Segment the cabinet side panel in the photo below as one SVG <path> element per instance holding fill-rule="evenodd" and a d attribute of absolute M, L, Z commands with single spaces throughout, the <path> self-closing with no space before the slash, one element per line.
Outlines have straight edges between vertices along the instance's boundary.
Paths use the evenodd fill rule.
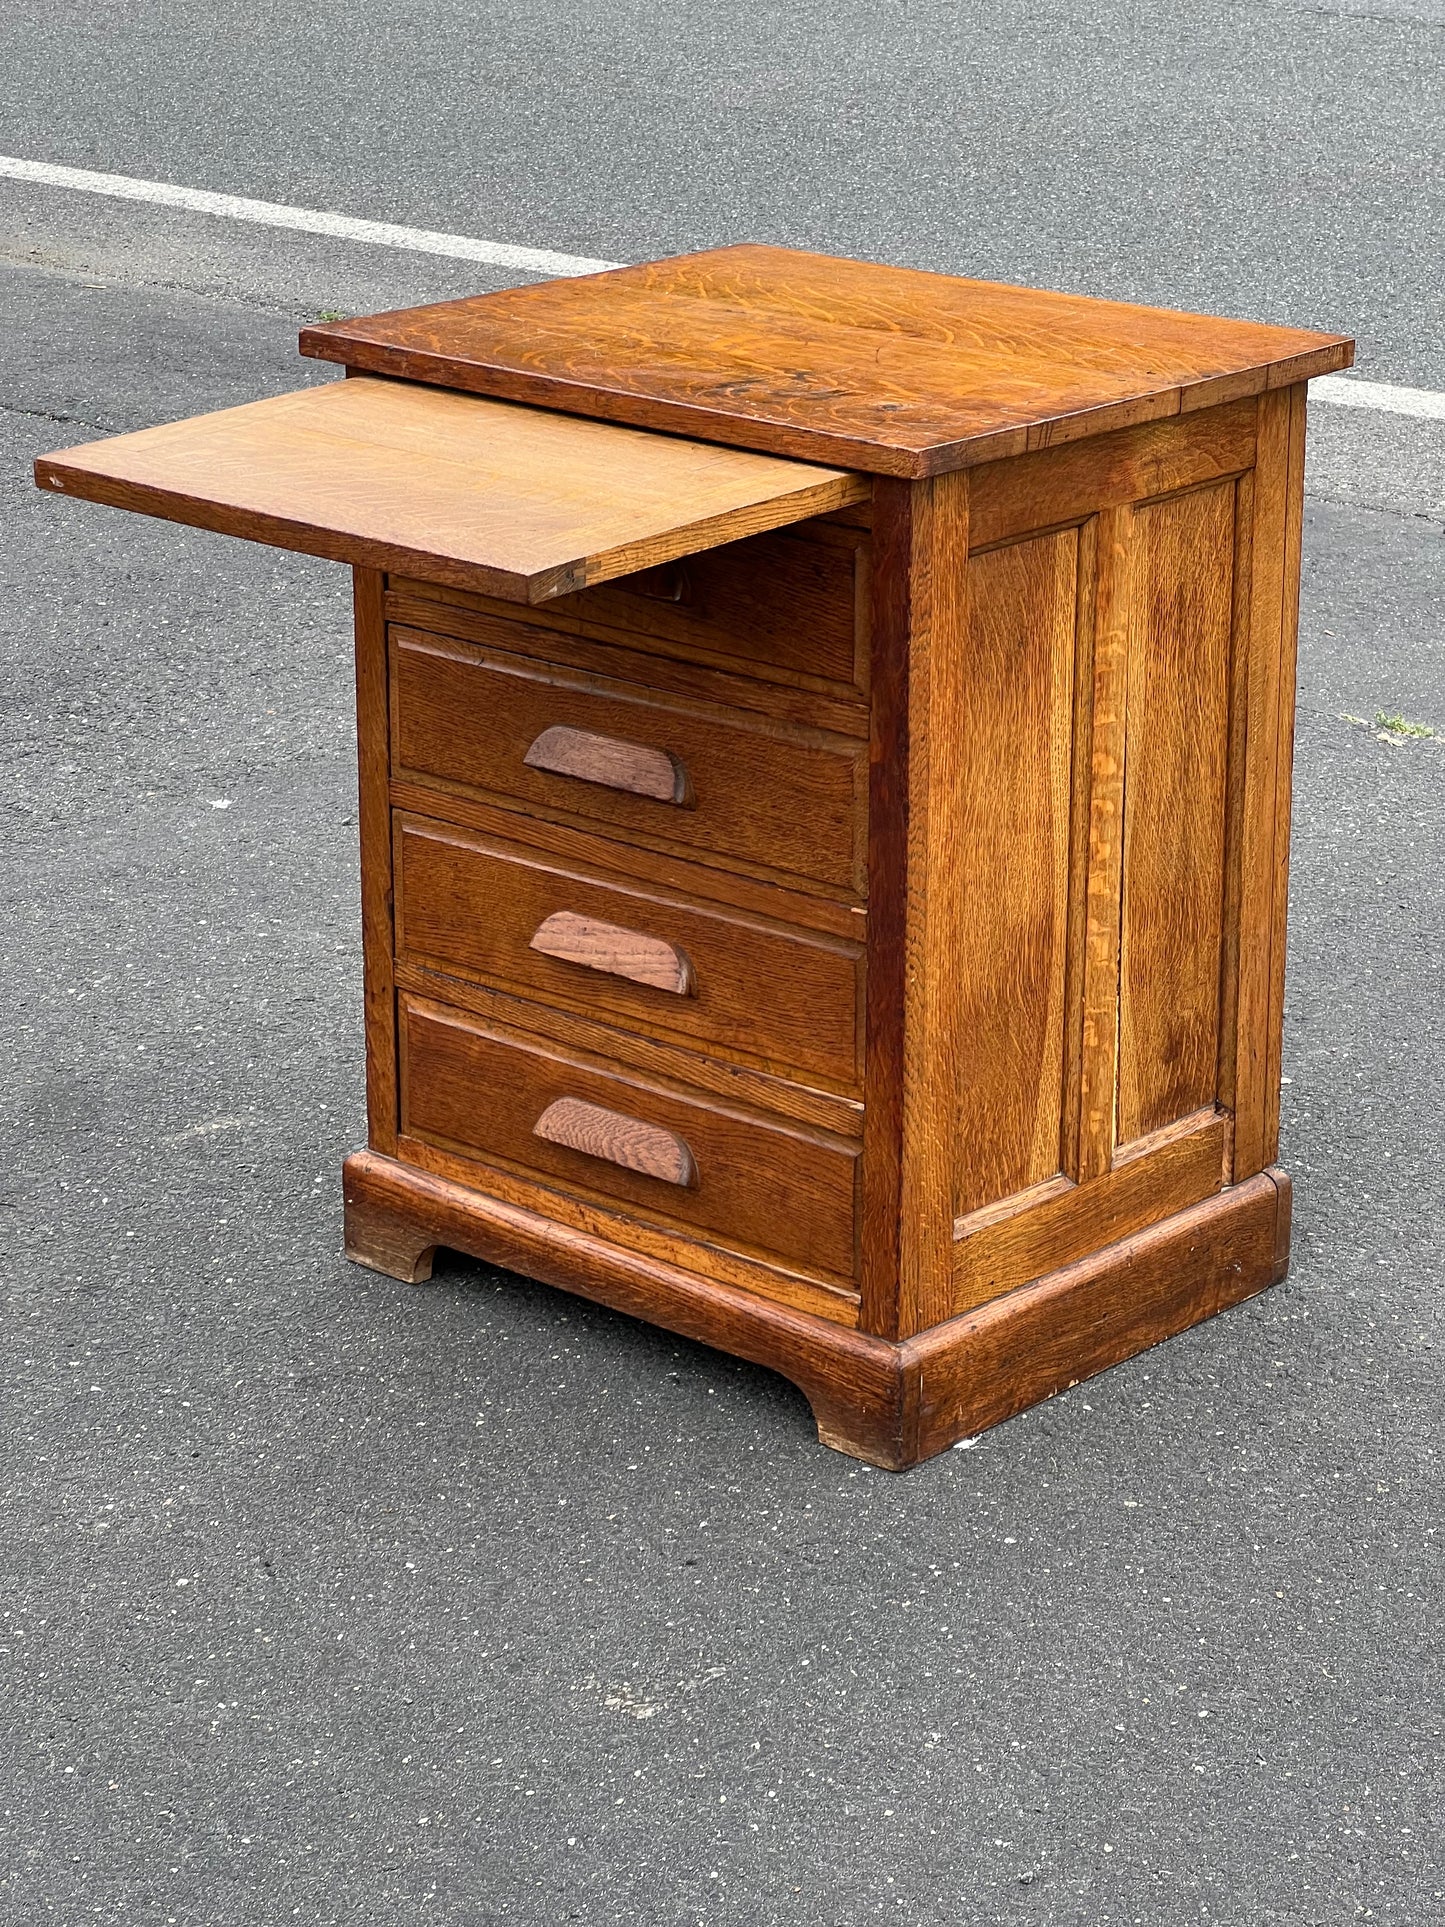
<path fill-rule="evenodd" d="M 1214 1102 L 1218 1081 L 1225 873 L 1225 815 L 1234 545 L 1234 486 L 1223 483 L 1142 507 L 1135 514 L 1134 594 L 1129 653 L 1125 767 L 1124 879 L 1121 929 L 1118 1142 L 1126 1144 Z"/>
<path fill-rule="evenodd" d="M 355 623 L 360 844 L 368 1135 L 371 1149 L 394 1155 L 398 1128 L 397 1054 L 393 950 L 392 861 L 389 788 L 390 748 L 387 644 L 383 609 L 384 577 L 376 570 L 358 567 L 353 571 Z"/>
<path fill-rule="evenodd" d="M 1092 647 L 1088 671 L 1087 706 L 1080 704 L 1079 738 L 1087 731 L 1086 785 L 1080 792 L 1079 807 L 1088 825 L 1083 867 L 1075 887 L 1083 896 L 1080 980 L 1078 1120 L 1073 1162 L 1067 1174 L 1081 1183 L 1099 1178 L 1110 1170 L 1116 1147 L 1119 1016 L 1120 905 L 1122 878 L 1126 700 L 1134 543 L 1134 511 L 1128 505 L 1102 510 L 1095 527 L 1092 593 Z"/>
<path fill-rule="evenodd" d="M 966 471 L 911 484 L 882 480 L 875 491 L 869 813 L 868 958 L 866 980 L 864 1163 L 861 1222 L 862 1329 L 884 1337 L 903 1337 L 949 1314 L 952 1288 L 952 1207 L 962 1032 L 956 987 L 961 949 L 962 842 L 953 829 L 964 741 L 962 662 L 967 644 L 968 539 Z"/>
<path fill-rule="evenodd" d="M 1060 1170 L 1078 531 L 1066 530 L 975 555 L 969 568 L 970 644 L 963 667 L 965 737 L 953 833 L 964 849 L 962 941 L 957 988 L 964 1037 L 954 1209 L 962 1215 L 1040 1182 Z"/>
<path fill-rule="evenodd" d="M 1277 824 L 1284 794 L 1274 747 L 1284 730 L 1278 671 L 1285 518 L 1281 507 L 1263 508 L 1253 464 L 1258 419 L 1259 475 L 1288 469 L 1292 403 L 1263 398 L 1246 420 L 1235 406 L 1157 429 L 1149 476 L 1110 468 L 1079 534 L 1071 809 L 1059 1166 L 991 1199 L 962 1191 L 955 1229 L 954 1310 L 986 1302 L 1188 1208 L 1229 1182 L 1237 1123 L 1231 1112 L 1238 1082 L 1241 1123 L 1252 1100 L 1255 1140 L 1267 1139 L 1269 999 L 1277 982 L 1271 877 L 1282 875 Z M 981 503 L 977 533 L 994 534 L 989 511 L 1005 498 L 984 469 L 972 482 Z M 1227 458 L 1200 472 L 1182 461 L 1190 448 L 1214 444 L 1229 423 Z M 989 635 L 984 596 L 975 597 L 969 648 Z M 1042 511 L 1010 495 L 1010 521 Z M 1253 573 L 1270 537 L 1261 590 Z M 1025 541 L 1037 545 L 1048 532 L 1036 522 Z M 1282 500 L 1281 485 L 1268 481 L 1263 493 Z M 984 1031 L 970 1021 L 967 1047 Z"/>
<path fill-rule="evenodd" d="M 908 866 L 901 1199 L 903 1226 L 899 1280 L 900 1335 L 925 1328 L 947 1314 L 952 1292 L 953 1196 L 958 1091 L 966 1042 L 956 988 L 963 951 L 964 846 L 955 829 L 956 800 L 963 780 L 965 663 L 969 644 L 968 472 L 963 469 L 916 485 L 908 691 L 909 743 Z"/>
<path fill-rule="evenodd" d="M 899 1336 L 899 1277 L 901 1258 L 904 1047 L 903 1029 L 906 982 L 909 733 L 908 686 L 916 496 L 915 485 L 885 477 L 876 484 L 870 632 L 872 639 L 868 821 L 868 953 L 865 996 L 863 1157 L 859 1212 L 860 1326 L 866 1331 L 889 1339 Z"/>
<path fill-rule="evenodd" d="M 1261 397 L 1258 459 L 1250 495 L 1251 582 L 1245 635 L 1243 797 L 1239 860 L 1236 1019 L 1233 1038 L 1226 1038 L 1226 1057 L 1232 1052 L 1236 1116 L 1233 1175 L 1236 1182 L 1271 1164 L 1277 1152 L 1291 775 L 1303 477 L 1304 389 L 1300 385 Z"/>
<path fill-rule="evenodd" d="M 1277 722 L 1277 751 L 1274 820 L 1269 1049 L 1265 1096 L 1266 1118 L 1261 1154 L 1266 1165 L 1278 1156 L 1279 1139 L 1290 850 L 1303 509 L 1304 451 L 1307 417 L 1307 386 L 1301 382 L 1290 389 L 1285 514 L 1284 572 L 1280 648 L 1280 704 Z"/>

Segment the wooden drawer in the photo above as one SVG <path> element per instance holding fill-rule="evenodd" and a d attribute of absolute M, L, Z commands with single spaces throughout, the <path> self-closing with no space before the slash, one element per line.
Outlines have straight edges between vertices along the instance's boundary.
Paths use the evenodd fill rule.
<path fill-rule="evenodd" d="M 459 973 L 608 1022 L 748 1061 L 776 1074 L 812 1079 L 845 1092 L 857 1089 L 862 946 L 742 917 L 652 887 L 596 877 L 561 860 L 493 841 L 435 821 L 397 814 L 394 834 L 396 947 L 401 958 Z"/>
<path fill-rule="evenodd" d="M 399 1000 L 402 1129 L 407 1135 L 631 1212 L 643 1220 L 692 1232 L 711 1242 L 830 1280 L 851 1282 L 855 1273 L 855 1190 L 860 1147 L 615 1069 L 598 1060 L 509 1034 L 448 1008 L 404 994 Z"/>
<path fill-rule="evenodd" d="M 867 692 L 867 534 L 836 525 L 814 523 L 733 543 L 528 608 L 405 578 L 393 578 L 390 587 L 398 596 L 500 615 L 519 623 L 567 634 L 624 640 L 630 647 L 669 652 L 774 679 L 820 682 L 852 697 Z M 409 618 L 431 627 L 421 613 Z"/>
<path fill-rule="evenodd" d="M 405 628 L 392 628 L 393 774 L 401 781 L 453 783 L 514 807 L 709 860 L 719 858 L 805 878 L 861 895 L 865 879 L 866 744 L 769 720 L 759 714 L 670 699 L 637 685 L 540 664 Z"/>

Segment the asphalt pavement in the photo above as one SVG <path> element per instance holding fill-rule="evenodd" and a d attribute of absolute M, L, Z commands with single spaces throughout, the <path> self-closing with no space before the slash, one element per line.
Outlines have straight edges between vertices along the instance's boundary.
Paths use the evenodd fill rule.
<path fill-rule="evenodd" d="M 1445 425 L 1311 409 L 1282 1154 L 1296 1181 L 1294 1270 L 1279 1289 L 898 1479 L 819 1448 L 802 1396 L 774 1376 L 509 1275 L 453 1259 L 422 1289 L 359 1272 L 340 1259 L 339 1160 L 364 1138 L 348 582 L 333 566 L 36 493 L 28 467 L 45 450 L 333 376 L 294 354 L 296 320 L 501 284 L 472 267 L 0 182 L 0 1086 L 3 1331 L 0 1346 L 0 1912 L 5 1927 L 584 1924 L 973 1927 L 1433 1925 L 1445 1917 L 1441 1109 L 1445 1070 Z M 507 7 L 167 9 L 21 0 L 5 8 L 4 152 L 620 259 L 748 236 L 1356 331 L 1368 376 L 1440 388 L 1444 6 L 1413 0 L 1178 10 L 1091 6 Z M 1390 739 L 1377 714 L 1436 726 L 1443 736 Z"/>

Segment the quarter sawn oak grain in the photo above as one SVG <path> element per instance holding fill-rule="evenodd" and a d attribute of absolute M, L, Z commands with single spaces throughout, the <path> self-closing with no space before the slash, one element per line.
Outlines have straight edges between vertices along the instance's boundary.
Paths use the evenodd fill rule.
<path fill-rule="evenodd" d="M 915 479 L 1254 395 L 1350 365 L 1354 346 L 1347 338 L 1006 286 L 747 243 L 616 271 L 304 329 L 302 352 L 369 370 L 775 453 Z"/>
<path fill-rule="evenodd" d="M 1289 1260 L 1290 1192 L 1276 1149 L 1306 378 L 1350 361 L 1342 339 L 746 246 L 307 332 L 312 352 L 384 373 L 42 462 L 41 482 L 355 561 L 369 1147 L 345 1166 L 346 1249 L 355 1260 L 415 1281 L 445 1243 L 773 1366 L 803 1387 L 825 1444 L 900 1469 L 1277 1281 Z"/>
<path fill-rule="evenodd" d="M 403 1130 L 487 1165 L 493 1162 L 567 1192 L 628 1208 L 642 1220 L 682 1228 L 741 1253 L 781 1260 L 808 1274 L 851 1283 L 855 1269 L 855 1178 L 859 1147 L 584 1055 L 489 1026 L 482 1021 L 407 995 L 401 999 Z M 536 1124 L 562 1098 L 634 1120 L 680 1139 L 696 1164 L 692 1184 L 599 1156 L 595 1148 L 537 1136 Z"/>
<path fill-rule="evenodd" d="M 396 948 L 398 956 L 605 1021 L 625 1031 L 672 1039 L 726 1061 L 749 1061 L 772 1072 L 846 1091 L 858 1083 L 858 1013 L 862 945 L 795 930 L 631 880 L 617 871 L 604 874 L 436 821 L 397 813 L 395 839 Z"/>
<path fill-rule="evenodd" d="M 43 457 L 35 465 L 41 487 L 337 560 L 420 575 L 514 601 L 536 602 L 866 498 L 868 486 L 858 478 L 695 442 L 640 436 L 633 431 L 402 383 L 356 379 L 316 387 Z"/>
<path fill-rule="evenodd" d="M 565 1097 L 551 1102 L 533 1127 L 535 1137 L 686 1189 L 697 1183 L 697 1170 L 690 1148 L 676 1132 L 575 1098 Z"/>

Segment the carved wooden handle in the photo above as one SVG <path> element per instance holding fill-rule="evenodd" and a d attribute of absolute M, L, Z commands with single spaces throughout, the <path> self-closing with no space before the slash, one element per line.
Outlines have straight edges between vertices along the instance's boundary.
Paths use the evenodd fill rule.
<path fill-rule="evenodd" d="M 533 1134 L 544 1140 L 678 1186 L 693 1188 L 698 1180 L 692 1152 L 682 1138 L 670 1130 L 576 1098 L 564 1097 L 551 1102 L 533 1128 Z"/>
<path fill-rule="evenodd" d="M 524 760 L 529 767 L 682 806 L 692 805 L 692 787 L 682 762 L 668 750 L 632 743 L 559 724 L 545 729 L 528 748 Z"/>
<path fill-rule="evenodd" d="M 684 951 L 663 939 L 650 937 L 604 921 L 564 910 L 549 915 L 537 929 L 528 946 L 544 955 L 617 976 L 681 996 L 695 995 L 696 986 L 692 963 Z"/>

